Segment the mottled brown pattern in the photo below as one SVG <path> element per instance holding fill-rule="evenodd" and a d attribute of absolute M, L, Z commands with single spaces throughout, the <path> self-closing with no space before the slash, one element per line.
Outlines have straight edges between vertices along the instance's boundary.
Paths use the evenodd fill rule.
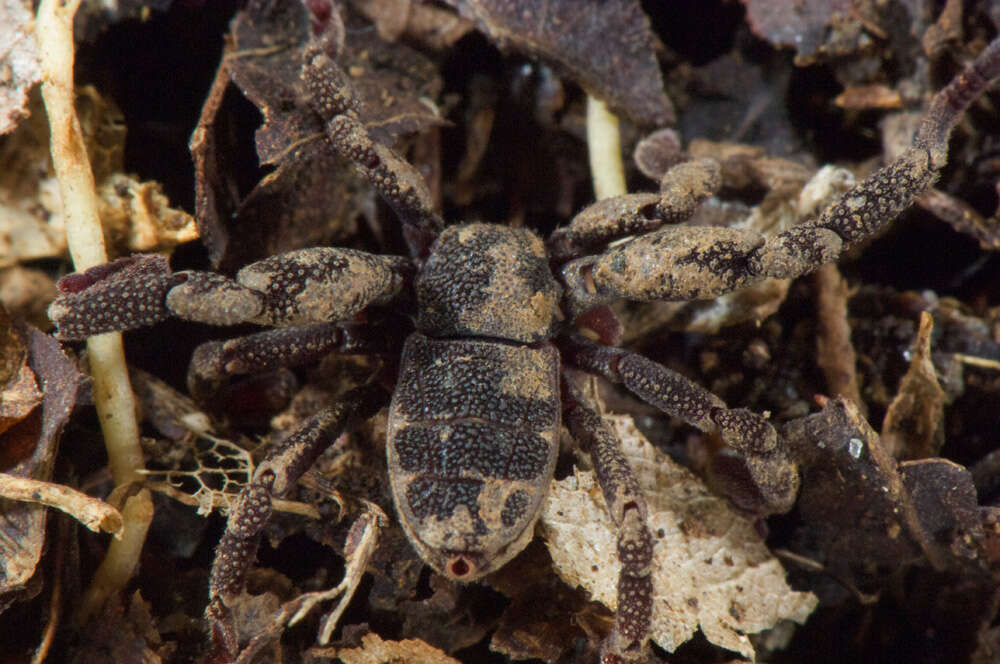
<path fill-rule="evenodd" d="M 558 451 L 557 437 L 560 415 L 557 354 L 551 346 L 537 348 L 483 340 L 436 340 L 414 333 L 407 342 L 388 420 L 387 451 L 394 498 L 402 525 L 414 546 L 427 562 L 443 574 L 467 582 L 498 568 L 517 553 L 530 539 L 542 500 L 546 495 Z M 450 565 L 459 551 L 475 568 L 456 575 Z"/>
<path fill-rule="evenodd" d="M 531 231 L 486 224 L 470 224 L 451 227 L 442 232 L 435 243 L 416 284 L 419 305 L 418 328 L 431 334 L 443 336 L 452 335 L 495 337 L 528 343 L 551 337 L 562 317 L 559 308 L 561 290 L 551 274 L 543 242 Z"/>

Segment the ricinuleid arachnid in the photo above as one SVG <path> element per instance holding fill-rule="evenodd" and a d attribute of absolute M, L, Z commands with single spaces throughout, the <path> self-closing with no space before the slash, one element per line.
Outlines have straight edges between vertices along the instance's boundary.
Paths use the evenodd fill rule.
<path fill-rule="evenodd" d="M 324 121 L 329 147 L 356 166 L 396 214 L 409 246 L 410 256 L 387 256 L 331 246 L 290 251 L 244 266 L 233 279 L 203 271 L 172 272 L 161 256 L 136 256 L 65 278 L 50 314 L 63 340 L 156 324 L 170 316 L 215 325 L 254 324 L 276 328 L 197 349 L 189 379 L 194 391 L 207 394 L 231 376 L 312 362 L 331 352 L 366 353 L 370 330 L 351 321 L 369 307 L 409 306 L 414 329 L 405 340 L 391 401 L 375 379 L 323 410 L 266 457 L 234 505 L 212 569 L 208 616 L 234 656 L 238 642 L 227 608 L 241 592 L 274 498 L 283 496 L 338 434 L 389 404 L 387 458 L 397 515 L 412 545 L 427 564 L 451 580 L 474 581 L 504 565 L 528 544 L 555 468 L 561 424 L 590 453 L 613 521 L 619 529 L 618 552 L 622 565 L 616 625 L 603 650 L 608 661 L 636 656 L 645 646 L 651 616 L 653 546 L 644 499 L 608 425 L 560 375 L 563 364 L 608 379 L 657 408 L 705 431 L 717 432 L 744 459 L 767 512 L 787 511 L 795 501 L 800 479 L 773 426 L 760 414 L 728 407 L 720 398 L 663 366 L 633 352 L 601 343 L 614 335 L 584 334 L 589 320 L 607 318 L 606 306 L 616 300 L 699 300 L 713 298 L 771 277 L 792 278 L 831 262 L 887 225 L 931 185 L 946 161 L 948 135 L 964 109 L 1000 72 L 1000 40 L 994 40 L 963 73 L 933 98 L 911 147 L 813 218 L 771 237 L 740 229 L 676 226 L 719 187 L 719 166 L 710 160 L 688 161 L 669 169 L 661 180 L 661 195 L 627 195 L 598 202 L 544 239 L 530 230 L 485 223 L 445 222 L 433 208 L 424 180 L 407 161 L 374 139 L 358 118 L 358 99 L 334 58 L 337 47 L 321 34 L 305 53 L 300 76 L 313 112 Z M 670 198 L 677 190 L 690 193 L 683 201 Z"/>

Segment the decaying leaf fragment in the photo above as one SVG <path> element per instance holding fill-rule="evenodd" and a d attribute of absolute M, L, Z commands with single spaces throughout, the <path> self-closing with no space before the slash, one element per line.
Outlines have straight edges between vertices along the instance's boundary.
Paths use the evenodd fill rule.
<path fill-rule="evenodd" d="M 27 350 L 18 335 L 14 333 L 10 318 L 0 304 L 0 434 L 22 420 L 41 403 L 43 396 L 37 385 L 34 373 L 27 364 Z"/>
<path fill-rule="evenodd" d="M 977 542 L 982 542 L 983 535 L 971 472 L 953 462 L 935 458 L 898 464 L 852 402 L 835 399 L 828 401 L 821 412 L 789 422 L 780 433 L 799 463 L 802 474 L 802 486 L 797 505 L 798 514 L 806 524 L 803 539 L 817 549 L 808 553 L 829 567 L 842 570 L 884 565 L 895 568 L 925 560 L 936 570 L 951 570 L 978 563 Z"/>
<path fill-rule="evenodd" d="M 747 7 L 747 20 L 753 31 L 776 46 L 796 48 L 797 53 L 796 64 L 808 64 L 820 53 L 841 53 L 848 52 L 868 38 L 861 33 L 861 25 L 853 13 L 851 0 L 742 0 Z"/>
<path fill-rule="evenodd" d="M 38 58 L 37 44 L 32 34 L 34 27 L 32 3 L 26 0 L 1 0 L 0 5 L 0 55 L 0 72 L 3 72 L 0 88 L 0 135 L 7 133 L 16 127 L 20 119 L 28 114 L 28 94 L 32 87 L 41 80 L 41 71 Z"/>
<path fill-rule="evenodd" d="M 7 430 L 0 439 L 0 448 L 7 462 L 13 461 L 14 465 L 3 470 L 11 475 L 41 480 L 50 480 L 60 435 L 85 385 L 85 378 L 70 359 L 65 356 L 54 339 L 36 330 L 28 329 L 22 334 L 28 351 L 28 365 L 38 380 L 44 396 L 39 414 Z M 17 599 L 34 573 L 43 549 L 47 508 L 38 504 L 0 500 L 0 612 Z M 23 458 L 13 459 L 8 458 L 14 448 L 23 453 Z"/>
<path fill-rule="evenodd" d="M 604 100 L 615 113 L 624 113 L 641 125 L 660 126 L 670 124 L 674 118 L 674 110 L 665 92 L 655 53 L 656 39 L 638 1 L 632 0 L 553 0 L 543 3 L 532 0 L 445 0 L 471 19 L 503 49 L 516 50 L 539 58 L 575 79 L 594 96 Z"/>
<path fill-rule="evenodd" d="M 891 454 L 898 459 L 920 459 L 937 455 L 944 443 L 944 408 L 947 398 L 945 392 L 939 384 L 931 357 L 930 339 L 933 326 L 933 317 L 925 310 L 921 314 L 919 331 L 913 347 L 910 367 L 901 382 L 897 393 L 886 413 L 881 432 L 883 443 Z"/>
<path fill-rule="evenodd" d="M 364 178 L 329 148 L 321 119 L 309 108 L 300 80 L 303 53 L 311 37 L 310 16 L 301 3 L 269 0 L 258 0 L 236 15 L 231 30 L 232 41 L 221 63 L 190 144 L 196 167 L 196 216 L 213 264 L 222 271 L 233 270 L 249 262 L 292 249 L 342 243 L 356 231 L 356 219 L 374 216 L 374 196 Z M 398 137 L 445 123 L 436 103 L 443 83 L 430 59 L 404 45 L 384 41 L 365 23 L 349 13 L 346 40 L 336 60 L 360 100 L 359 117 L 376 141 L 391 145 Z M 245 196 L 239 190 L 245 178 L 234 169 L 233 156 L 241 147 L 232 142 L 233 126 L 231 80 L 265 118 L 255 135 L 259 163 L 277 166 Z M 329 17 L 329 21 L 340 21 L 339 13 Z"/>
<path fill-rule="evenodd" d="M 400 641 L 385 641 L 378 634 L 370 633 L 362 637 L 362 646 L 357 648 L 341 649 L 336 652 L 336 657 L 345 664 L 394 664 L 398 662 L 406 662 L 410 664 L 459 664 L 458 660 L 453 659 L 440 650 L 418 639 L 408 639 Z"/>
<path fill-rule="evenodd" d="M 755 651 L 747 635 L 774 627 L 783 618 L 803 623 L 818 603 L 814 595 L 789 589 L 783 567 L 767 548 L 751 522 L 734 511 L 724 499 L 712 495 L 698 478 L 653 448 L 627 415 L 606 417 L 622 443 L 623 450 L 638 479 L 651 511 L 647 524 L 656 538 L 653 579 L 654 603 L 651 639 L 671 653 L 700 627 L 709 641 L 752 659 Z M 616 533 L 593 472 L 577 470 L 573 476 L 554 483 L 540 522 L 556 570 L 570 586 L 583 586 L 595 600 L 615 609 L 619 564 L 616 558 Z"/>

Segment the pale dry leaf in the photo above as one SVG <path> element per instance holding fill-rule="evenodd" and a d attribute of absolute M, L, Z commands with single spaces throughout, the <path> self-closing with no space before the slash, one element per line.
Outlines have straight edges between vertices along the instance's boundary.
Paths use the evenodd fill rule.
<path fill-rule="evenodd" d="M 786 583 L 784 569 L 767 548 L 751 522 L 733 510 L 725 500 L 710 493 L 700 479 L 653 448 L 627 416 L 609 416 L 605 419 L 613 428 L 645 494 L 650 512 L 648 523 L 656 541 L 653 572 L 654 598 L 651 638 L 670 653 L 693 636 L 699 626 L 710 642 L 753 659 L 755 652 L 747 635 L 766 630 L 786 619 L 803 623 L 819 601 L 812 593 L 792 591 Z M 592 597 L 614 610 L 620 565 L 616 557 L 616 530 L 606 512 L 605 502 L 593 472 L 576 470 L 575 475 L 554 483 L 541 518 L 541 528 L 557 571 L 570 586 L 582 586 Z"/>
<path fill-rule="evenodd" d="M 121 173 L 114 173 L 104 180 L 98 188 L 101 208 L 100 213 L 106 237 L 118 253 L 125 254 L 134 251 L 160 251 L 199 238 L 194 218 L 182 210 L 170 207 L 169 201 L 159 184 L 154 181 L 141 182 L 132 176 Z"/>
<path fill-rule="evenodd" d="M 32 87 L 41 80 L 41 71 L 38 59 L 37 44 L 33 36 L 34 25 L 32 3 L 27 0 L 1 0 L 0 5 L 0 67 L 0 135 L 11 132 L 23 117 L 29 114 L 28 105 L 28 96 Z"/>
<path fill-rule="evenodd" d="M 345 664 L 388 664 L 398 662 L 406 662 L 410 664 L 459 664 L 458 660 L 448 656 L 442 651 L 418 639 L 407 639 L 400 641 L 385 641 L 378 634 L 370 633 L 362 637 L 362 646 L 357 648 L 343 649 L 338 650 L 337 657 Z"/>

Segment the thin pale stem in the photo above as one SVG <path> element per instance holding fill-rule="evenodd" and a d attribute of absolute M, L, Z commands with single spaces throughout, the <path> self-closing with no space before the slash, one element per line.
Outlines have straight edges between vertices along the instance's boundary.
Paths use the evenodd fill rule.
<path fill-rule="evenodd" d="M 607 107 L 603 101 L 588 95 L 587 102 L 587 136 L 589 159 L 596 200 L 626 194 L 626 187 L 622 160 L 618 119 Z"/>
<path fill-rule="evenodd" d="M 73 19 L 81 0 L 43 0 L 38 8 L 35 33 L 38 40 L 43 79 L 42 94 L 50 126 L 50 150 L 61 193 L 69 249 L 78 272 L 107 261 L 93 176 L 75 108 Z M 88 339 L 88 357 L 94 381 L 93 396 L 104 434 L 112 477 L 117 486 L 139 480 L 143 466 L 133 394 L 129 383 L 120 332 Z M 152 504 L 148 491 L 144 490 L 127 501 L 123 508 L 124 532 L 121 540 L 113 541 L 77 617 L 85 618 L 89 610 L 98 607 L 106 597 L 124 587 L 135 568 L 152 515 Z"/>

